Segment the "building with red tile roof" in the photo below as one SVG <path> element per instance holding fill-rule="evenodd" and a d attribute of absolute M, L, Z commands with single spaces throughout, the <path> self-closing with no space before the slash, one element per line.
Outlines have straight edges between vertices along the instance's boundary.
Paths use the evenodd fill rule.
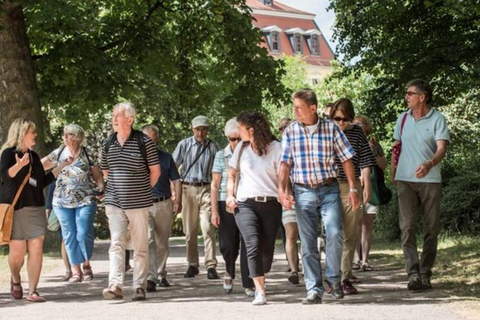
<path fill-rule="evenodd" d="M 332 72 L 331 62 L 334 58 L 334 54 L 314 20 L 315 14 L 303 11 L 287 6 L 276 0 L 247 0 L 246 3 L 252 9 L 253 25 L 261 30 L 264 36 L 262 45 L 268 50 L 269 54 L 275 57 L 281 58 L 283 54 L 291 56 L 296 55 L 301 55 L 302 59 L 307 63 L 308 77 L 312 84 L 316 84 L 321 79 Z"/>

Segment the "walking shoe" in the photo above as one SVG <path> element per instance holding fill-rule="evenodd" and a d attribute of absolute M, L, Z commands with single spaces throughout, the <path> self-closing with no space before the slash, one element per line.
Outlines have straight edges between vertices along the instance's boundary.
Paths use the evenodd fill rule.
<path fill-rule="evenodd" d="M 344 293 L 340 281 L 334 282 L 333 285 L 330 281 L 326 280 L 327 288 L 330 287 L 330 290 L 327 289 L 326 292 L 331 294 L 334 299 L 343 299 L 344 297 Z"/>
<path fill-rule="evenodd" d="M 352 275 L 350 279 L 350 282 L 353 283 L 361 283 L 361 280 L 356 277 Z"/>
<path fill-rule="evenodd" d="M 156 283 L 154 281 L 148 280 L 147 281 L 147 286 L 146 291 L 149 292 L 156 292 Z"/>
<path fill-rule="evenodd" d="M 302 299 L 302 300 L 301 304 L 304 305 L 316 304 L 320 304 L 322 303 L 322 299 L 317 293 L 311 292 L 313 293 L 308 294 L 306 298 Z"/>
<path fill-rule="evenodd" d="M 233 291 L 233 280 L 230 276 L 226 276 L 225 274 L 223 281 L 223 288 L 226 293 L 229 294 Z"/>
<path fill-rule="evenodd" d="M 169 287 L 171 286 L 167 279 L 165 278 L 160 279 L 162 280 L 158 280 L 157 285 L 161 287 Z"/>
<path fill-rule="evenodd" d="M 122 289 L 114 285 L 109 285 L 108 288 L 104 289 L 102 293 L 105 300 L 119 300 L 123 299 L 123 296 Z"/>
<path fill-rule="evenodd" d="M 145 291 L 143 288 L 137 288 L 133 294 L 132 297 L 132 301 L 139 301 L 146 300 L 146 296 Z"/>
<path fill-rule="evenodd" d="M 267 304 L 267 300 L 265 295 L 264 293 L 256 292 L 255 293 L 255 298 L 252 302 L 253 305 L 263 305 Z"/>
<path fill-rule="evenodd" d="M 247 297 L 254 297 L 255 295 L 255 290 L 252 288 L 245 288 L 245 293 Z"/>
<path fill-rule="evenodd" d="M 185 274 L 184 273 L 184 278 L 193 278 L 194 276 L 199 274 L 199 270 L 198 267 L 193 266 L 189 266 Z"/>
<path fill-rule="evenodd" d="M 342 288 L 345 294 L 357 294 L 358 292 L 358 291 L 349 280 L 343 280 L 342 283 Z"/>
<path fill-rule="evenodd" d="M 422 291 L 423 290 L 429 290 L 433 288 L 431 284 L 430 277 L 426 274 L 420 274 L 421 284 Z"/>
<path fill-rule="evenodd" d="M 407 287 L 408 290 L 413 291 L 417 291 L 422 290 L 422 282 L 418 274 L 416 273 L 409 275 L 409 281 Z"/>
<path fill-rule="evenodd" d="M 210 279 L 219 279 L 218 273 L 217 272 L 215 268 L 211 267 L 207 269 L 207 278 Z"/>
<path fill-rule="evenodd" d="M 294 285 L 298 285 L 299 283 L 299 277 L 297 272 L 292 272 L 288 278 L 288 281 Z"/>

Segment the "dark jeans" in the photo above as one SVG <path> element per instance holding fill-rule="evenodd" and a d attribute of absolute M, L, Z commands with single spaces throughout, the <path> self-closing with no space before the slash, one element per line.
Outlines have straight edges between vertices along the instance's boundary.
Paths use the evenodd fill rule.
<path fill-rule="evenodd" d="M 253 288 L 254 284 L 249 275 L 245 244 L 236 223 L 234 215 L 226 211 L 226 201 L 219 201 L 218 205 L 220 220 L 220 224 L 218 229 L 219 237 L 219 248 L 225 262 L 226 270 L 234 280 L 235 278 L 235 263 L 239 253 L 239 248 L 241 248 L 240 257 L 240 267 L 242 279 L 242 286 L 245 288 Z M 239 245 L 241 240 L 241 246 Z"/>
<path fill-rule="evenodd" d="M 399 222 L 401 230 L 402 245 L 403 249 L 407 274 L 422 273 L 431 276 L 434 263 L 437 251 L 437 243 L 439 230 L 441 191 L 441 183 L 418 183 L 398 181 L 396 183 L 399 205 Z M 419 216 L 423 217 L 423 247 L 420 262 L 418 256 L 417 247 L 416 234 Z"/>
<path fill-rule="evenodd" d="M 281 223 L 282 213 L 282 208 L 279 202 L 275 200 L 264 202 L 257 202 L 248 198 L 245 202 L 238 202 L 238 211 L 236 211 L 235 219 L 245 242 L 247 254 L 248 266 L 251 278 L 262 276 L 270 271 L 274 254 L 275 240 Z"/>

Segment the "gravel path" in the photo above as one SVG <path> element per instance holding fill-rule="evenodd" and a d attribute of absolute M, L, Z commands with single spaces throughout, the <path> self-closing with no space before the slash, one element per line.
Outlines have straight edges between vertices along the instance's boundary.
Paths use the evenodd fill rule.
<path fill-rule="evenodd" d="M 42 274 L 39 291 L 49 302 L 40 304 L 12 300 L 9 294 L 9 287 L 0 287 L 0 319 L 180 319 L 260 319 L 264 320 L 271 319 L 357 319 L 420 319 L 424 320 L 455 319 L 480 319 L 480 306 L 478 302 L 459 297 L 454 297 L 440 287 L 428 292 L 412 293 L 406 291 L 406 281 L 403 271 L 386 266 L 378 266 L 376 271 L 367 273 L 359 272 L 355 275 L 363 281 L 357 287 L 361 293 L 337 301 L 328 296 L 324 297 L 322 305 L 302 306 L 299 301 L 306 295 L 304 285 L 293 286 L 286 280 L 288 268 L 281 247 L 277 248 L 273 269 L 267 280 L 267 290 L 268 306 L 251 306 L 251 299 L 245 296 L 237 279 L 233 294 L 228 295 L 223 292 L 221 280 L 208 280 L 204 268 L 194 279 L 184 279 L 183 274 L 186 269 L 184 243 L 176 242 L 171 245 L 171 255 L 168 262 L 168 277 L 173 286 L 169 288 L 159 288 L 156 293 L 147 293 L 147 301 L 133 303 L 130 299 L 133 290 L 131 286 L 132 272 L 127 272 L 124 301 L 107 301 L 103 299 L 101 292 L 107 286 L 108 270 L 108 241 L 98 241 L 95 246 L 94 258 L 92 264 L 96 279 L 90 282 L 71 285 L 60 281 L 60 275 L 64 274 L 63 266 Z M 223 269 L 223 262 L 218 267 L 220 274 Z M 23 282 L 24 289 L 28 284 Z M 223 261 L 219 254 L 218 260 Z"/>

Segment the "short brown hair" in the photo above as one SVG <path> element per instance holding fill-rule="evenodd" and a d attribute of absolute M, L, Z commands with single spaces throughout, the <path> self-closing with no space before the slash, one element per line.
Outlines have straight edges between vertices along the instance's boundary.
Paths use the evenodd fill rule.
<path fill-rule="evenodd" d="M 336 101 L 332 107 L 330 114 L 331 118 L 333 118 L 335 113 L 337 110 L 342 112 L 349 121 L 353 121 L 355 117 L 355 113 L 354 109 L 353 104 L 348 98 L 341 98 Z"/>
<path fill-rule="evenodd" d="M 312 89 L 306 88 L 295 92 L 293 95 L 293 99 L 295 99 L 297 98 L 302 100 L 309 105 L 309 106 L 314 105 L 318 106 L 318 102 L 317 97 L 315 93 Z"/>

